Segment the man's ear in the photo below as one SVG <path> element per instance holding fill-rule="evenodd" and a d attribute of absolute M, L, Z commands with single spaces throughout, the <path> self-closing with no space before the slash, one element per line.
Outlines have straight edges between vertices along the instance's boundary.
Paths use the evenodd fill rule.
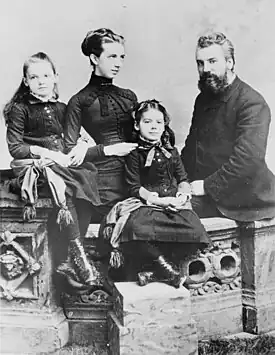
<path fill-rule="evenodd" d="M 227 67 L 231 72 L 233 70 L 234 64 L 233 58 L 228 58 L 227 61 Z"/>
<path fill-rule="evenodd" d="M 90 56 L 89 56 L 91 61 L 95 66 L 98 65 L 98 57 L 94 54 L 90 54 Z"/>

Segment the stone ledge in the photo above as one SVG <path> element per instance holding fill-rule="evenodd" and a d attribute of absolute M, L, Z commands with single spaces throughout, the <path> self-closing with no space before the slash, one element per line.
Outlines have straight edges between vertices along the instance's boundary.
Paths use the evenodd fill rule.
<path fill-rule="evenodd" d="M 177 289 L 162 283 L 154 283 L 141 287 L 134 282 L 119 282 L 115 284 L 118 292 L 121 296 L 120 306 L 122 309 L 123 320 L 119 320 L 114 311 L 109 312 L 108 316 L 109 344 L 112 355 L 119 354 L 123 355 L 138 354 L 173 354 L 177 355 L 186 354 L 197 354 L 197 338 L 196 325 L 191 316 L 191 303 L 189 291 L 183 287 Z"/>
<path fill-rule="evenodd" d="M 226 230 L 231 229 L 237 228 L 238 226 L 237 222 L 233 220 L 227 218 L 219 217 L 213 217 L 209 218 L 202 218 L 201 221 L 205 228 L 207 232 L 212 231 L 210 232 Z"/>
<path fill-rule="evenodd" d="M 275 227 L 275 218 L 271 219 L 268 219 L 257 221 L 254 222 L 254 227 L 255 229 L 259 229 L 269 227 Z"/>
<path fill-rule="evenodd" d="M 197 324 L 198 338 L 199 340 L 208 338 L 212 336 L 223 336 L 227 334 L 237 333 L 242 331 L 242 308 L 241 289 L 237 289 L 221 293 L 213 293 L 198 297 L 191 297 L 192 315 Z"/>
<path fill-rule="evenodd" d="M 189 291 L 184 287 L 177 289 L 162 283 L 155 282 L 142 287 L 133 282 L 119 282 L 115 284 L 118 291 L 123 296 L 123 325 L 126 326 L 138 325 L 143 327 L 167 324 L 183 324 L 189 322 L 191 315 L 191 303 Z"/>
<path fill-rule="evenodd" d="M 140 325 L 122 326 L 116 317 L 114 313 L 110 312 L 108 316 L 108 321 L 109 339 L 108 346 L 110 350 L 109 354 L 112 355 L 165 355 L 197 355 L 198 345 L 196 326 L 195 322 L 192 320 L 187 324 L 154 324 L 150 326 L 141 327 Z"/>
<path fill-rule="evenodd" d="M 115 285 L 119 292 L 127 299 L 127 303 L 133 303 L 137 301 L 145 300 L 160 299 L 168 299 L 166 298 L 175 299 L 179 299 L 179 298 L 183 299 L 187 298 L 189 303 L 189 291 L 185 287 L 181 287 L 177 289 L 166 284 L 158 282 L 151 283 L 147 285 L 142 287 L 138 285 L 134 282 L 116 282 Z"/>
<path fill-rule="evenodd" d="M 20 198 L 20 196 L 16 194 L 9 192 L 7 186 L 2 184 L 0 184 L 0 208 L 22 208 L 25 204 Z M 52 207 L 52 203 L 51 198 L 45 198 L 47 197 L 43 198 L 39 198 L 36 205 L 37 208 L 50 208 Z"/>
<path fill-rule="evenodd" d="M 29 315 L 17 315 L 11 314 L 1 318 L 0 330 L 1 336 L 1 352 L 12 354 L 40 354 L 43 348 L 43 353 L 51 352 L 61 348 L 62 347 L 67 344 L 69 337 L 69 331 L 68 324 L 63 315 L 53 314 L 52 312 L 51 317 L 47 316 L 45 317 L 31 314 Z"/>

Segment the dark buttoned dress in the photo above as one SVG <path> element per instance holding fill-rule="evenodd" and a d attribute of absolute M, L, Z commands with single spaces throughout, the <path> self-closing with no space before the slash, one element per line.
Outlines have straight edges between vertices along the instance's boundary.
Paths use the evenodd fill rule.
<path fill-rule="evenodd" d="M 43 147 L 55 151 L 64 151 L 63 130 L 66 105 L 55 100 L 43 102 L 31 95 L 26 95 L 22 102 L 14 104 L 8 116 L 7 133 L 7 141 L 10 154 L 15 159 L 26 159 L 39 158 L 30 152 L 30 146 L 34 145 Z M 94 164 L 88 162 L 79 167 L 63 167 L 56 164 L 52 165 L 51 169 L 61 176 L 66 184 L 66 193 L 71 197 L 89 202 L 96 206 L 100 204 L 100 200 L 97 185 L 97 171 Z M 23 176 L 19 176 L 17 179 L 13 180 L 11 185 L 16 192 L 20 192 Z M 39 186 L 42 190 L 45 194 L 44 184 L 45 180 L 42 175 L 39 180 Z"/>
<path fill-rule="evenodd" d="M 155 209 L 154 207 L 145 205 L 137 210 L 132 212 L 126 224 L 123 232 L 121 241 L 125 242 L 133 240 L 138 240 L 164 242 L 177 242 L 186 243 L 205 244 L 209 243 L 208 237 L 196 213 L 192 210 L 191 205 L 187 203 L 186 208 L 173 214 L 163 209 Z M 157 192 L 160 197 L 176 196 L 178 184 L 183 181 L 187 181 L 187 175 L 182 164 L 179 154 L 176 148 L 170 149 L 171 157 L 167 158 L 161 150 L 156 149 L 151 166 L 146 167 L 145 164 L 149 151 L 140 147 L 130 153 L 126 160 L 126 180 L 129 190 L 131 196 L 139 198 L 139 190 L 141 186 L 153 192 Z"/>
<path fill-rule="evenodd" d="M 102 205 L 101 212 L 101 216 L 92 218 L 92 222 L 99 222 L 102 217 L 108 212 L 115 203 L 129 196 L 125 184 L 125 158 L 116 156 L 105 156 L 103 147 L 123 142 L 131 142 L 133 127 L 133 120 L 131 114 L 137 102 L 137 96 L 130 90 L 121 88 L 112 84 L 112 80 L 102 77 L 92 75 L 89 84 L 71 98 L 68 104 L 66 115 L 65 130 L 65 143 L 68 150 L 75 146 L 82 126 L 94 141 L 96 145 L 89 149 L 84 161 L 92 161 L 98 169 L 98 186 Z"/>

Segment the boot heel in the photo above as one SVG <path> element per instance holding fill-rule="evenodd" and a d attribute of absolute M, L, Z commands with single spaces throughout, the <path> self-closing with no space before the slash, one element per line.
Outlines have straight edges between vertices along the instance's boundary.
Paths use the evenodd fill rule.
<path fill-rule="evenodd" d="M 179 288 L 183 286 L 186 280 L 186 276 L 183 276 L 179 275 L 173 278 L 174 279 L 167 280 L 167 282 L 166 283 L 176 288 Z"/>
<path fill-rule="evenodd" d="M 153 271 L 143 271 L 138 273 L 138 279 L 137 284 L 138 282 L 139 286 L 144 286 L 152 282 L 158 281 Z"/>

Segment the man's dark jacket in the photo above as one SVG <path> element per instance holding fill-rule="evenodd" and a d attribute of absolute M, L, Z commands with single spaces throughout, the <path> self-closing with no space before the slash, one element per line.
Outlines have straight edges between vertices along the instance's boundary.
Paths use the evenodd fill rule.
<path fill-rule="evenodd" d="M 197 180 L 204 180 L 204 190 L 216 203 L 218 208 L 226 217 L 241 221 L 252 221 L 275 216 L 275 177 L 266 165 L 265 158 L 268 134 L 271 117 L 269 107 L 261 95 L 247 84 L 236 77 L 231 85 L 222 94 L 209 96 L 201 92 L 196 99 L 190 131 L 181 154 L 183 162 L 187 171 L 190 181 Z"/>

